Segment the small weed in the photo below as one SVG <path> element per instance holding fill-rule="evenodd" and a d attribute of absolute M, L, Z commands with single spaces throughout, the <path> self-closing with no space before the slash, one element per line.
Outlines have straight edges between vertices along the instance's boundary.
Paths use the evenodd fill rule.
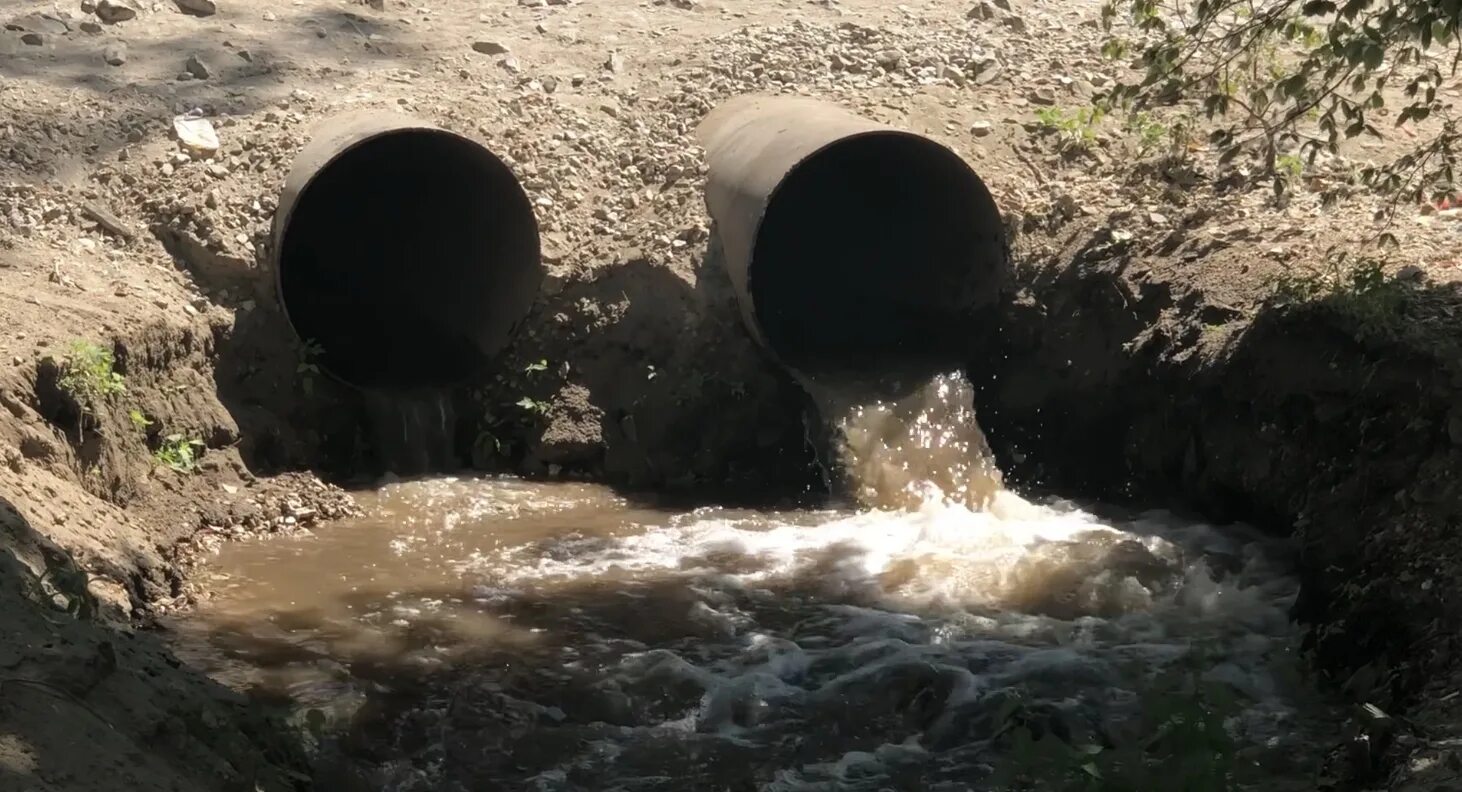
<path fill-rule="evenodd" d="M 166 437 L 161 445 L 154 453 L 154 460 L 159 464 L 181 473 L 189 473 L 196 472 L 198 468 L 198 461 L 204 452 L 205 446 L 201 440 L 190 438 L 182 434 L 173 434 Z"/>
<path fill-rule="evenodd" d="M 529 412 L 539 416 L 544 416 L 549 412 L 550 406 L 548 402 L 536 400 L 529 397 L 523 397 L 515 405 Z"/>
<path fill-rule="evenodd" d="M 1145 152 L 1155 149 L 1167 139 L 1169 132 L 1169 127 L 1156 118 L 1150 113 L 1144 111 L 1133 114 L 1129 117 L 1127 123 L 1127 130 L 1137 135 L 1139 148 Z"/>
<path fill-rule="evenodd" d="M 153 422 L 146 417 L 142 412 L 136 409 L 129 410 L 128 417 L 134 427 L 141 431 L 144 431 L 153 425 Z"/>
<path fill-rule="evenodd" d="M 1304 272 L 1287 271 L 1269 280 L 1273 298 L 1277 302 L 1295 304 L 1313 303 L 1327 305 L 1351 317 L 1363 334 L 1385 333 L 1396 328 L 1405 296 L 1403 284 L 1386 274 L 1382 261 L 1367 257 L 1350 258 L 1343 251 L 1327 257 L 1323 267 Z"/>
<path fill-rule="evenodd" d="M 126 391 L 124 376 L 114 370 L 114 359 L 111 351 L 89 341 L 77 340 L 72 343 L 62 363 L 62 372 L 58 383 L 60 388 L 74 399 L 84 413 L 93 414 L 103 400 Z"/>
<path fill-rule="evenodd" d="M 1275 164 L 1278 175 L 1291 181 L 1297 181 L 1303 173 L 1304 168 L 1304 164 L 1300 157 L 1292 154 L 1277 156 Z"/>
<path fill-rule="evenodd" d="M 530 374 L 545 371 L 548 367 L 548 362 L 543 359 L 527 364 L 524 369 L 524 373 Z"/>
<path fill-rule="evenodd" d="M 300 341 L 299 350 L 300 361 L 297 365 L 296 373 L 301 377 L 301 386 L 306 396 L 313 396 L 314 380 L 321 372 L 318 362 L 324 351 L 322 346 L 316 341 L 312 339 Z"/>
<path fill-rule="evenodd" d="M 1043 108 L 1036 112 L 1037 119 L 1041 128 L 1048 133 L 1055 134 L 1062 149 L 1072 151 L 1087 151 L 1096 141 L 1096 126 L 1105 115 L 1101 109 L 1093 107 L 1087 107 L 1068 112 L 1057 108 Z"/>

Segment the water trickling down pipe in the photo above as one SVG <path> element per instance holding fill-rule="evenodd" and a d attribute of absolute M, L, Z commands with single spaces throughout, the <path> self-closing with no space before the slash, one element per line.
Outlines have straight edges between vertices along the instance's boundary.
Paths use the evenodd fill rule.
<path fill-rule="evenodd" d="M 996 298 L 1008 259 L 1001 215 L 983 181 L 956 153 L 926 137 L 873 122 L 829 103 L 805 98 L 748 96 L 730 100 L 709 114 L 697 131 L 708 156 L 707 205 L 723 247 L 725 262 L 750 333 L 791 371 L 814 380 L 882 373 L 925 374 L 968 362 L 973 340 L 972 319 Z"/>
<path fill-rule="evenodd" d="M 356 387 L 397 390 L 452 385 L 478 374 L 491 356 L 502 349 L 535 300 L 542 278 L 538 229 L 531 203 L 508 165 L 477 142 L 399 114 L 367 111 L 330 119 L 320 125 L 292 165 L 273 221 L 272 258 L 280 299 L 298 337 L 317 346 L 324 369 Z"/>

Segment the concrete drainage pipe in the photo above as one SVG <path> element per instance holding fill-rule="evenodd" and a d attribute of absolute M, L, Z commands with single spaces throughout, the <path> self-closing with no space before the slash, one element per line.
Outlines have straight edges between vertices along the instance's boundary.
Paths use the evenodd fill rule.
<path fill-rule="evenodd" d="M 1001 215 L 982 180 L 957 154 L 928 138 L 872 122 L 826 102 L 796 97 L 740 97 L 714 109 L 697 130 L 709 157 L 707 204 L 723 246 L 725 259 L 749 332 L 795 373 L 815 380 L 890 374 L 919 375 L 968 361 L 974 312 L 995 300 L 1008 260 Z"/>
<path fill-rule="evenodd" d="M 326 120 L 294 161 L 273 220 L 272 261 L 282 304 L 298 337 L 318 346 L 322 367 L 350 385 L 377 390 L 405 390 L 455 384 L 479 373 L 487 359 L 503 347 L 536 298 L 542 276 L 538 230 L 531 203 L 512 172 L 497 156 L 472 140 L 398 114 L 369 111 Z"/>

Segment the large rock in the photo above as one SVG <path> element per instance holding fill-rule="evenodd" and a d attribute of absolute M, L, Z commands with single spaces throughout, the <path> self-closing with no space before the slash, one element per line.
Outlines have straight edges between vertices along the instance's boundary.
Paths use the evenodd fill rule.
<path fill-rule="evenodd" d="M 210 16 L 216 13 L 217 9 L 216 4 L 213 0 L 174 0 L 179 10 L 186 14 L 197 16 Z"/>
<path fill-rule="evenodd" d="M 115 24 L 133 19 L 137 16 L 136 10 L 124 4 L 110 0 L 100 0 L 95 9 L 96 16 L 103 22 L 107 24 Z"/>

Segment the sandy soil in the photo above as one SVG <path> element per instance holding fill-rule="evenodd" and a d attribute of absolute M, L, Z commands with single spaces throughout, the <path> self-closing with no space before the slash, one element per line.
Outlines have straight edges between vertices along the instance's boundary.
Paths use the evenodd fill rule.
<path fill-rule="evenodd" d="M 1455 334 L 1456 218 L 1407 206 L 1394 222 L 1403 246 L 1387 258 L 1403 303 L 1378 326 L 1348 303 L 1279 310 L 1273 303 L 1275 276 L 1316 271 L 1327 246 L 1360 247 L 1384 227 L 1372 217 L 1383 201 L 1345 188 L 1346 159 L 1319 163 L 1283 206 L 1263 187 L 1226 182 L 1201 145 L 1175 164 L 1112 123 L 1077 155 L 1034 121 L 1038 107 L 1078 107 L 1125 68 L 1101 58 L 1095 3 L 1013 0 L 983 8 L 934 0 L 720 0 L 535 2 L 220 0 L 212 13 L 182 13 L 213 2 L 85 3 L 15 1 L 0 16 L 0 364 L 0 550 L 8 565 L 0 613 L 0 676 L 0 787 L 27 789 L 164 789 L 284 788 L 305 782 L 303 759 L 235 696 L 172 660 L 162 644 L 133 627 L 189 598 L 185 561 L 210 542 L 240 532 L 289 530 L 351 509 L 347 496 L 305 471 L 354 469 L 360 409 L 327 381 L 304 387 L 299 350 L 273 301 L 268 227 L 288 164 L 319 120 L 353 108 L 395 109 L 482 140 L 513 166 L 539 211 L 549 278 L 530 322 L 504 360 L 504 376 L 463 397 L 499 442 L 473 455 L 479 467 L 588 476 L 650 487 L 811 481 L 798 394 L 743 333 L 713 252 L 694 125 L 718 100 L 748 91 L 810 93 L 940 140 L 969 159 L 995 193 L 1018 245 L 1017 276 L 985 369 L 996 374 L 980 405 L 1006 463 L 1028 482 L 1111 496 L 1160 497 L 1299 534 L 1307 547 L 1318 658 L 1341 685 L 1372 668 L 1357 697 L 1449 724 L 1445 700 L 1422 692 L 1449 679 L 1456 610 L 1442 592 L 1456 565 L 1437 549 L 1456 508 Z M 58 360 L 77 338 L 111 349 L 128 388 L 87 414 L 57 386 Z M 1439 781 L 1444 758 L 1407 766 L 1394 761 L 1443 727 L 1381 737 L 1362 719 L 1366 747 L 1336 761 L 1375 780 L 1395 767 Z M 171 136 L 173 116 L 196 110 L 216 126 L 223 148 L 208 160 L 187 156 Z M 157 465 L 152 454 L 173 433 L 203 442 L 202 469 L 184 475 Z M 88 575 L 90 595 L 57 585 L 46 569 L 72 567 Z M 1409 614 L 1393 632 L 1362 629 L 1390 608 Z M 1357 160 L 1407 145 L 1406 137 L 1347 151 Z M 217 740 L 159 739 L 201 723 Z M 527 394 L 549 408 L 525 418 L 510 406 Z M 1349 624 L 1345 650 L 1324 629 Z M 540 358 L 553 364 L 536 378 L 521 373 Z"/>

